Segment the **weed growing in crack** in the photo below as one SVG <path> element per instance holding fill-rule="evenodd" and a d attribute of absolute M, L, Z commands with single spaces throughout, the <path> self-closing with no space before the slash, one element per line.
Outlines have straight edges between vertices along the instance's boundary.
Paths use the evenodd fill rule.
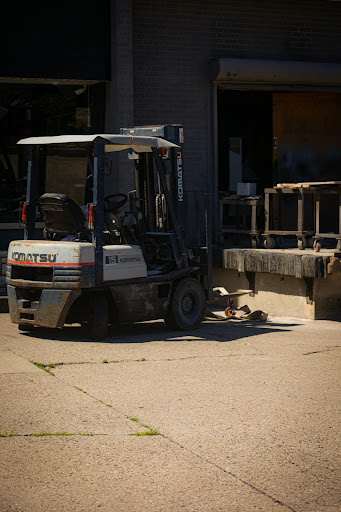
<path fill-rule="evenodd" d="M 0 437 L 40 437 L 63 436 L 104 436 L 109 434 L 103 433 L 94 433 L 80 432 L 76 433 L 68 432 L 41 432 L 37 433 L 23 434 L 17 433 L 13 431 L 9 431 L 11 432 L 6 432 L 0 433 Z"/>
<path fill-rule="evenodd" d="M 30 362 L 39 368 L 53 376 L 54 376 L 54 374 L 51 370 L 51 368 L 55 368 L 55 364 L 54 366 L 51 362 L 51 364 L 46 364 L 46 365 L 42 363 L 34 361 L 35 360 L 30 360 Z"/>
<path fill-rule="evenodd" d="M 33 433 L 32 436 L 35 437 L 56 436 L 70 436 L 77 435 L 76 433 L 62 432 L 42 432 L 40 433 Z"/>
<path fill-rule="evenodd" d="M 80 432 L 76 433 L 68 432 L 40 432 L 42 433 L 37 433 L 31 434 L 32 437 L 36 437 L 55 436 L 78 436 L 76 435 L 85 436 L 103 436 L 108 434 L 100 433 L 94 433 Z"/>
<path fill-rule="evenodd" d="M 132 433 L 129 435 L 140 436 L 145 436 L 160 435 L 160 434 L 157 430 L 150 428 L 150 430 L 139 432 Z"/>
<path fill-rule="evenodd" d="M 17 435 L 18 434 L 14 431 L 12 430 L 8 432 L 0 432 L 0 437 L 12 437 Z"/>
<path fill-rule="evenodd" d="M 74 386 L 75 389 L 83 393 L 86 393 L 86 391 L 85 391 L 81 388 Z"/>

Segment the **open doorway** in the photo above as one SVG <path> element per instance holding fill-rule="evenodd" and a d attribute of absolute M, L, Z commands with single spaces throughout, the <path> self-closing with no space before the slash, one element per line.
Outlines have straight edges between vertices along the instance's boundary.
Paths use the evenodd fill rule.
<path fill-rule="evenodd" d="M 272 92 L 235 90 L 218 90 L 218 156 L 219 162 L 218 189 L 224 195 L 228 192 L 236 192 L 235 182 L 239 181 L 255 183 L 257 194 L 263 193 L 264 187 L 272 186 L 272 133 L 273 105 Z M 236 161 L 231 160 L 234 151 L 237 156 Z"/>
<path fill-rule="evenodd" d="M 0 84 L 0 250 L 6 249 L 10 240 L 16 238 L 21 238 L 23 232 L 19 227 L 19 205 L 26 199 L 26 180 L 28 156 L 28 148 L 17 144 L 18 140 L 26 137 L 51 135 L 99 133 L 103 132 L 105 101 L 105 83 L 75 85 L 51 84 L 46 82 L 38 84 L 22 84 L 4 83 Z M 62 192 L 70 196 L 75 200 L 84 204 L 87 153 L 70 147 L 48 151 L 42 147 L 35 156 L 39 161 L 41 178 L 38 185 L 38 192 L 40 196 L 45 192 Z M 69 173 L 62 172 L 62 168 L 69 168 Z M 73 180 L 70 179 L 70 172 L 73 176 Z"/>

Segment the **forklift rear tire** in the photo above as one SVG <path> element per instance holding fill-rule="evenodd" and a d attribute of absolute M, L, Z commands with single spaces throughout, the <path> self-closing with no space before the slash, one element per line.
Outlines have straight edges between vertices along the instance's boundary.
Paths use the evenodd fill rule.
<path fill-rule="evenodd" d="M 101 340 L 107 337 L 109 333 L 109 328 L 108 321 L 109 323 L 108 306 L 108 302 L 106 296 L 101 294 L 102 295 L 95 295 L 93 299 L 93 313 L 90 323 L 89 321 L 90 333 L 90 337 L 95 340 L 97 339 Z"/>
<path fill-rule="evenodd" d="M 174 285 L 165 321 L 166 325 L 172 329 L 189 330 L 197 328 L 200 324 L 204 316 L 206 301 L 205 293 L 200 283 L 195 278 L 185 278 Z"/>

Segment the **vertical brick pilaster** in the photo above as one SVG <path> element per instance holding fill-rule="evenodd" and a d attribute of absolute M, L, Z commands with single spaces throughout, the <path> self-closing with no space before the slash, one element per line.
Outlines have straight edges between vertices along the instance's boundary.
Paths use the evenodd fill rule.
<path fill-rule="evenodd" d="M 111 0 L 111 82 L 107 85 L 106 98 L 105 127 L 106 133 L 119 133 L 120 127 L 129 127 L 134 125 L 133 55 L 132 0 Z M 105 191 L 106 195 L 114 193 L 126 193 L 134 187 L 134 171 L 133 164 L 128 160 L 126 152 L 112 155 L 112 171 L 110 176 L 106 176 L 105 181 Z"/>

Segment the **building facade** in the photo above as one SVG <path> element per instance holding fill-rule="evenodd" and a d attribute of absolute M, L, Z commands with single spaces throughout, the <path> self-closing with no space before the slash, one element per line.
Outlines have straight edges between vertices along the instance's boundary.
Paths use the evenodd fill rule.
<path fill-rule="evenodd" d="M 239 180 L 255 182 L 259 194 L 264 187 L 279 182 L 334 180 L 340 176 L 341 160 L 341 132 L 339 124 L 341 109 L 341 2 L 333 0 L 261 0 L 214 0 L 207 2 L 200 0 L 103 0 L 97 3 L 75 0 L 53 4 L 38 1 L 30 9 L 24 2 L 19 10 L 16 3 L 5 2 L 6 31 L 3 35 L 7 42 L 0 75 L 0 119 L 2 151 L 1 159 L 2 187 L 2 223 L 15 223 L 16 207 L 20 192 L 20 181 L 25 177 L 25 155 L 18 152 L 15 143 L 20 138 L 31 135 L 85 132 L 119 132 L 120 128 L 140 125 L 183 124 L 185 136 L 185 186 L 187 191 L 199 190 L 209 193 L 216 226 L 218 195 L 234 190 L 233 173 L 237 172 Z M 108 186 L 111 192 L 125 192 L 134 187 L 131 163 L 121 156 L 116 158 Z M 231 152 L 239 157 L 236 170 L 231 162 Z M 16 198 L 7 199 L 14 186 Z"/>

